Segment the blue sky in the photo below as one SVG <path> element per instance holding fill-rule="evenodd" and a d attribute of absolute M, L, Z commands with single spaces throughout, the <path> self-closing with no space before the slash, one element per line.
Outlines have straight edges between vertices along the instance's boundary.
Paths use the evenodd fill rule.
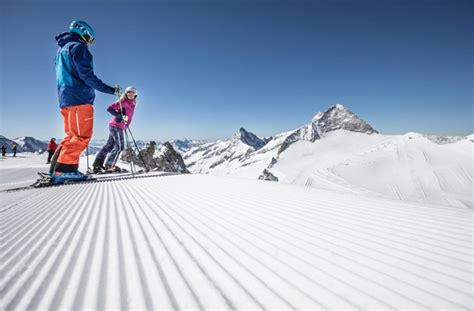
<path fill-rule="evenodd" d="M 309 122 L 313 115 L 337 103 L 341 103 L 363 118 L 382 133 L 395 134 L 413 131 L 430 134 L 463 135 L 473 133 L 473 62 L 474 2 L 458 0 L 418 0 L 258 1 L 61 1 L 5 0 L 0 2 L 0 75 L 1 134 L 11 138 L 26 135 L 44 139 L 63 136 L 55 84 L 54 57 L 57 49 L 54 36 L 66 30 L 73 19 L 86 20 L 96 31 L 96 40 L 91 48 L 96 75 L 110 85 L 134 85 L 140 90 L 139 105 L 131 128 L 135 137 L 160 140 L 183 137 L 209 139 L 228 138 L 242 126 L 260 136 L 268 136 L 296 128 Z M 113 96 L 97 93 L 95 108 L 94 138 L 105 138 L 108 134 L 106 107 L 114 100 Z"/>

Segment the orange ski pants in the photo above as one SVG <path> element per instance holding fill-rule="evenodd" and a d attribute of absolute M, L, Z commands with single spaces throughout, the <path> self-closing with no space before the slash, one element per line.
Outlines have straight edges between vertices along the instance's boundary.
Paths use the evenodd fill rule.
<path fill-rule="evenodd" d="M 57 148 L 61 150 L 57 160 L 57 166 L 65 165 L 70 167 L 75 166 L 78 167 L 80 156 L 83 150 L 86 149 L 93 134 L 93 128 L 94 112 L 92 104 L 83 104 L 85 105 L 72 106 L 60 109 L 64 122 L 64 129 L 66 136 Z"/>

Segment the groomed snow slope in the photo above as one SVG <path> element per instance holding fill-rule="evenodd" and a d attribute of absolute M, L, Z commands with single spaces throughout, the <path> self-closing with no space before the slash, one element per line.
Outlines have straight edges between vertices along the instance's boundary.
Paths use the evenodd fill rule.
<path fill-rule="evenodd" d="M 474 208 L 474 192 L 473 188 L 474 168 L 474 144 L 466 139 L 450 144 L 441 145 L 432 142 L 420 134 L 412 133 L 394 136 L 382 135 L 369 135 L 344 131 L 334 131 L 314 143 L 300 141 L 295 143 L 283 153 L 271 170 L 282 182 L 311 187 L 368 194 L 407 201 L 458 207 Z"/>
<path fill-rule="evenodd" d="M 40 171 L 45 172 L 49 171 L 49 165 L 45 163 L 47 159 L 47 154 L 42 154 L 38 155 L 34 153 L 20 153 L 15 158 L 10 156 L 6 157 L 0 157 L 0 191 L 2 190 L 26 186 L 32 184 L 38 177 L 36 173 Z M 86 165 L 81 168 L 86 169 Z"/>
<path fill-rule="evenodd" d="M 7 193 L 1 193 L 0 228 L 1 309 L 9 310 L 26 309 L 256 309 L 441 309 L 473 309 L 473 212 L 469 209 L 430 206 L 325 190 L 309 189 L 291 185 L 206 175 L 181 175 L 66 186 Z"/>
<path fill-rule="evenodd" d="M 196 161 L 198 163 L 188 168 L 195 173 L 208 173 L 219 176 L 230 176 L 257 179 L 266 168 L 283 183 L 350 193 L 361 193 L 398 200 L 447 206 L 474 208 L 474 144 L 468 139 L 461 139 L 451 144 L 437 144 L 418 133 L 408 133 L 404 135 L 388 135 L 374 134 L 370 135 L 342 130 L 328 132 L 320 139 L 313 142 L 301 140 L 295 142 L 278 155 L 278 149 L 289 133 L 279 135 L 258 151 L 247 156 L 223 163 L 209 171 L 210 164 L 218 162 L 222 155 L 211 157 L 207 159 L 202 157 L 203 153 L 208 152 L 205 148 L 199 152 L 191 151 L 187 161 Z"/>

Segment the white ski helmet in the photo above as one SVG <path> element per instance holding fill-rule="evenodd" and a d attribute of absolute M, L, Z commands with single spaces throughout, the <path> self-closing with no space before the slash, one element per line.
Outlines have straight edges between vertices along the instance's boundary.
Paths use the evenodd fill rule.
<path fill-rule="evenodd" d="M 131 92 L 135 94 L 136 97 L 138 95 L 138 93 L 137 89 L 133 86 L 128 86 L 125 90 L 125 94 L 129 92 Z"/>

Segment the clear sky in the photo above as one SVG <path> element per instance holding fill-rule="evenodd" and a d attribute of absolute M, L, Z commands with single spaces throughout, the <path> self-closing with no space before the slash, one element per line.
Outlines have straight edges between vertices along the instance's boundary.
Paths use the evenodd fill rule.
<path fill-rule="evenodd" d="M 139 90 L 139 105 L 131 128 L 135 137 L 145 139 L 195 138 L 218 139 L 229 137 L 242 126 L 260 136 L 268 136 L 293 129 L 308 123 L 315 114 L 339 102 L 360 116 L 382 133 L 397 134 L 413 131 L 430 134 L 465 135 L 473 132 L 473 75 L 474 1 L 452 0 L 431 0 L 239 1 L 81 1 L 1 0 L 0 5 L 0 75 L 1 133 L 10 138 L 27 135 L 43 139 L 63 136 L 62 122 L 57 101 L 54 59 L 57 48 L 54 35 L 67 30 L 71 21 L 77 19 L 85 20 L 95 29 L 96 39 L 91 48 L 96 75 L 110 85 L 135 85 Z M 114 100 L 113 96 L 97 92 L 95 107 L 94 139 L 107 137 L 109 116 L 105 108 Z"/>

